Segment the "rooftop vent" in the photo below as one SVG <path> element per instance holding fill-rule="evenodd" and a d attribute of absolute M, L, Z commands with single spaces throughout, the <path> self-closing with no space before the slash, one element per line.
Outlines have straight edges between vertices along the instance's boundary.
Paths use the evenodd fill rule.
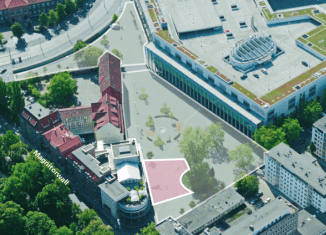
<path fill-rule="evenodd" d="M 254 226 L 253 225 L 249 225 L 249 229 L 252 231 L 254 231 Z"/>
<path fill-rule="evenodd" d="M 39 110 L 42 111 L 42 109 Z"/>
<path fill-rule="evenodd" d="M 29 106 L 29 109 L 32 109 L 32 106 Z"/>
<path fill-rule="evenodd" d="M 42 114 L 38 114 L 39 118 L 41 115 Z"/>

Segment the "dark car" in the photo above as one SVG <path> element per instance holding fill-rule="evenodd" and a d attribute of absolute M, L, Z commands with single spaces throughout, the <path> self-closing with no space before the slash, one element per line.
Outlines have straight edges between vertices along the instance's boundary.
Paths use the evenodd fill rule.
<path fill-rule="evenodd" d="M 240 77 L 242 80 L 243 80 L 247 78 L 248 76 L 245 74 Z"/>
<path fill-rule="evenodd" d="M 6 69 L 0 69 L 0 74 L 2 74 L 6 72 L 8 70 Z"/>
<path fill-rule="evenodd" d="M 302 61 L 302 64 L 306 67 L 308 67 L 308 63 L 304 61 Z"/>
<path fill-rule="evenodd" d="M 256 196 L 257 198 L 262 196 L 263 194 L 263 192 L 260 192 L 256 194 Z"/>
<path fill-rule="evenodd" d="M 259 78 L 259 75 L 257 74 L 253 74 L 254 77 Z"/>

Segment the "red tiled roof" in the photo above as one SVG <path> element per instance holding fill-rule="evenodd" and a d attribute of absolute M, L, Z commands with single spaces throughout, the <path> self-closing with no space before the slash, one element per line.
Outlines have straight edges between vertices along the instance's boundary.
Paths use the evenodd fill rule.
<path fill-rule="evenodd" d="M 13 8 L 21 6 L 28 5 L 28 4 L 27 0 L 5 0 L 5 4 L 7 8 Z"/>
<path fill-rule="evenodd" d="M 59 113 L 60 112 L 56 111 L 44 117 L 38 121 L 39 123 L 37 130 L 45 132 L 51 129 L 61 123 L 61 119 L 60 118 Z"/>
<path fill-rule="evenodd" d="M 62 119 L 70 118 L 80 116 L 90 116 L 92 113 L 92 107 L 90 106 L 84 106 L 78 107 L 72 106 L 71 108 L 61 109 L 59 111 Z"/>
<path fill-rule="evenodd" d="M 29 116 L 25 111 L 23 111 L 22 116 L 26 119 L 28 120 Z"/>
<path fill-rule="evenodd" d="M 47 2 L 52 0 L 28 0 L 29 5 L 30 4 L 33 4 L 43 2 Z"/>
<path fill-rule="evenodd" d="M 6 5 L 5 2 L 7 1 L 3 0 L 0 0 L 0 10 L 2 10 L 6 9 Z"/>
<path fill-rule="evenodd" d="M 68 130 L 64 124 L 62 124 L 54 128 L 43 134 L 48 141 L 52 143 L 52 145 L 58 148 L 62 154 L 64 158 L 73 151 L 78 148 L 82 146 L 82 142 L 78 136 L 74 135 Z"/>
<path fill-rule="evenodd" d="M 33 126 L 35 126 L 37 122 L 36 120 L 31 117 L 29 121 Z"/>

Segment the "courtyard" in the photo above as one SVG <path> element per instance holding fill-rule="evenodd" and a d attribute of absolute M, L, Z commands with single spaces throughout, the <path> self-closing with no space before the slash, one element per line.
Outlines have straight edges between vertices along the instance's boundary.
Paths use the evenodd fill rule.
<path fill-rule="evenodd" d="M 144 157 L 146 160 L 148 151 L 153 153 L 152 160 L 163 159 L 174 159 L 183 158 L 183 154 L 179 150 L 179 142 L 182 138 L 182 130 L 188 126 L 193 127 L 199 126 L 203 129 L 213 123 L 221 122 L 224 132 L 225 130 L 223 149 L 216 154 L 211 154 L 209 159 L 205 159 L 214 170 L 216 179 L 222 181 L 227 185 L 233 183 L 238 172 L 234 163 L 229 161 L 228 152 L 235 149 L 239 144 L 248 143 L 253 150 L 254 161 L 252 165 L 252 169 L 263 164 L 263 149 L 255 144 L 248 138 L 198 104 L 178 90 L 155 75 L 148 71 L 140 71 L 138 72 L 124 73 L 123 85 L 124 105 L 124 111 L 127 137 L 135 137 L 141 145 Z M 193 200 L 199 202 L 201 197 L 195 193 L 159 204 L 154 206 L 157 216 L 158 222 L 171 214 L 176 219 L 180 214 L 179 212 L 182 207 L 186 211 L 190 209 L 189 202 Z M 164 102 L 173 114 L 174 119 L 167 117 L 160 117 Z M 147 127 L 145 124 L 150 114 L 154 121 L 154 127 Z M 159 135 L 164 143 L 162 147 L 157 147 L 153 144 Z M 144 89 L 148 96 L 148 100 L 140 100 L 138 95 L 142 94 Z"/>

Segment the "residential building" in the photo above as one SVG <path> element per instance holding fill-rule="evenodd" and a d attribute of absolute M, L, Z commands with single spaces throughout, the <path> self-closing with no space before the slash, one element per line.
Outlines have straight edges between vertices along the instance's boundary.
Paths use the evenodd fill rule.
<path fill-rule="evenodd" d="M 315 158 L 310 153 L 306 152 L 303 154 L 299 154 L 284 143 L 281 143 L 265 153 L 265 180 L 277 188 L 288 197 L 288 198 L 304 208 L 310 206 L 312 206 L 319 210 L 323 213 L 326 212 L 326 173 Z"/>
<path fill-rule="evenodd" d="M 312 215 L 305 210 L 302 210 L 298 212 L 298 221 L 297 230 L 299 235 L 322 235 L 326 234 L 326 226 L 317 219 Z"/>
<path fill-rule="evenodd" d="M 133 188 L 135 186 L 139 187 L 139 181 L 147 182 L 145 177 L 141 175 L 142 169 L 140 161 L 142 152 L 140 146 L 134 138 L 129 140 L 120 142 L 113 144 L 106 144 L 102 141 L 98 141 L 96 146 L 91 144 L 82 147 L 72 152 L 67 159 L 67 166 L 72 178 L 80 186 L 80 190 L 88 193 L 90 200 L 94 200 L 101 205 L 106 213 L 110 213 L 115 219 L 120 219 L 121 223 L 129 227 L 134 227 L 146 223 L 149 216 L 150 206 L 150 199 L 147 193 L 146 186 L 138 192 L 134 190 L 128 191 L 127 187 Z"/>
<path fill-rule="evenodd" d="M 43 134 L 44 138 L 44 145 L 46 149 L 50 151 L 51 160 L 63 164 L 64 162 L 63 160 L 73 151 L 81 147 L 82 146 L 82 142 L 79 136 L 75 135 L 73 135 L 70 131 L 65 125 L 66 124 L 62 124 L 58 126 L 57 126 Z"/>
<path fill-rule="evenodd" d="M 326 150 L 326 116 L 318 120 L 313 124 L 312 131 L 312 137 L 311 142 L 313 142 L 316 147 L 316 151 L 314 153 L 318 156 L 324 160 L 325 160 Z"/>
<path fill-rule="evenodd" d="M 20 116 L 20 125 L 22 133 L 26 139 L 27 139 L 33 144 L 40 147 L 43 142 L 42 134 L 61 124 L 61 121 L 58 110 L 52 112 L 50 109 L 45 108 L 36 102 L 32 104 L 25 106 Z"/>
<path fill-rule="evenodd" d="M 188 230 L 170 216 L 156 225 L 156 230 L 162 235 L 193 235 Z"/>
<path fill-rule="evenodd" d="M 73 106 L 71 108 L 61 109 L 59 109 L 59 113 L 62 120 L 62 121 L 71 132 L 76 135 L 87 134 L 94 133 L 94 124 L 91 117 L 92 113 L 92 109 L 91 106 L 83 106 L 79 107 Z"/>
<path fill-rule="evenodd" d="M 277 198 L 237 223 L 236 223 L 222 233 L 224 235 L 276 235 L 297 235 L 297 230 L 296 232 L 298 221 L 298 209 L 281 197 Z"/>
<path fill-rule="evenodd" d="M 58 3 L 60 3 L 64 4 L 64 0 L 0 0 L 0 23 L 7 22 L 12 22 L 12 23 L 16 21 L 21 22 L 28 20 L 31 17 L 40 15 L 43 12 L 47 13 L 49 10 L 54 9 Z"/>
<path fill-rule="evenodd" d="M 190 211 L 186 213 L 177 219 L 178 222 L 192 234 L 198 234 L 202 232 L 206 228 L 216 222 L 225 215 L 231 211 L 237 208 L 244 203 L 245 199 L 241 195 L 236 192 L 234 188 L 230 187 L 217 194 L 200 204 Z"/>

